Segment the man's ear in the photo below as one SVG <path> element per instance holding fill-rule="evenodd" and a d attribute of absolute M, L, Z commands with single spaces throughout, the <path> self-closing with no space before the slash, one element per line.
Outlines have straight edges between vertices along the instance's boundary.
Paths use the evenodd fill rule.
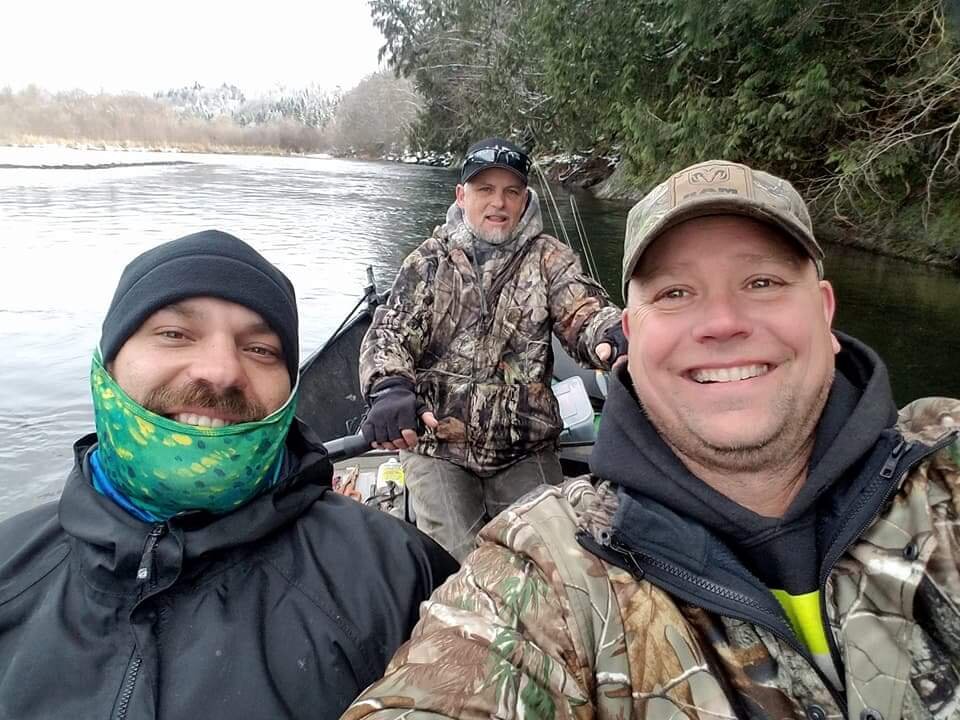
<path fill-rule="evenodd" d="M 828 327 L 832 327 L 832 323 L 836 308 L 836 302 L 834 292 L 831 283 L 826 280 L 819 280 L 819 287 L 824 315 Z"/>
<path fill-rule="evenodd" d="M 455 192 L 456 204 L 462 209 L 464 206 L 465 186 L 462 184 L 457 184 Z"/>
<path fill-rule="evenodd" d="M 625 308 L 621 313 L 621 325 L 624 335 L 629 342 L 630 339 L 630 331 L 628 317 L 628 310 Z"/>
<path fill-rule="evenodd" d="M 819 286 L 824 315 L 827 327 L 832 329 L 832 323 L 836 309 L 836 301 L 833 289 L 831 283 L 825 280 L 820 280 Z M 831 330 L 831 343 L 834 354 L 840 353 L 841 348 L 840 343 L 833 332 Z"/>

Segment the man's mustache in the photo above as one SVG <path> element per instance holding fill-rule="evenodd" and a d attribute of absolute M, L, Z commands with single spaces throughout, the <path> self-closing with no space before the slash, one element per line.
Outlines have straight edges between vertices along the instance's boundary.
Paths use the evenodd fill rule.
<path fill-rule="evenodd" d="M 248 422 L 263 419 L 267 414 L 266 409 L 257 401 L 248 399 L 240 388 L 232 387 L 220 392 L 214 389 L 208 382 L 196 381 L 179 388 L 163 386 L 150 391 L 142 403 L 145 408 L 159 415 L 169 415 L 185 407 L 215 410 L 229 417 L 235 422 Z"/>

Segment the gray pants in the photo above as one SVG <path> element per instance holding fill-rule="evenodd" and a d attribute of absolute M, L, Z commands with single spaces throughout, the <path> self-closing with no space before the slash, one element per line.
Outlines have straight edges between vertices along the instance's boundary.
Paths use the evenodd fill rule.
<path fill-rule="evenodd" d="M 481 477 L 451 462 L 405 451 L 400 452 L 406 486 L 410 494 L 418 528 L 431 537 L 461 562 L 474 549 L 476 535 L 483 526 L 522 495 L 543 484 L 559 485 L 564 479 L 558 457 L 551 448 L 531 455 L 490 477 Z"/>

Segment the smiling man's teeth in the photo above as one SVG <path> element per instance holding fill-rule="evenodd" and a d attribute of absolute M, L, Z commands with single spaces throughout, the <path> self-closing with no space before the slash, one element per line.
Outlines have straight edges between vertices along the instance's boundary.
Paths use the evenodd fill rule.
<path fill-rule="evenodd" d="M 219 418 L 212 418 L 207 416 L 188 413 L 182 413 L 174 415 L 173 419 L 178 422 L 185 424 L 204 427 L 218 428 L 226 426 L 229 423 Z"/>
<path fill-rule="evenodd" d="M 718 383 L 730 382 L 747 379 L 763 375 L 770 371 L 769 365 L 763 364 L 747 366 L 711 369 L 698 369 L 691 372 L 691 376 L 696 382 L 703 383 L 713 382 Z"/>

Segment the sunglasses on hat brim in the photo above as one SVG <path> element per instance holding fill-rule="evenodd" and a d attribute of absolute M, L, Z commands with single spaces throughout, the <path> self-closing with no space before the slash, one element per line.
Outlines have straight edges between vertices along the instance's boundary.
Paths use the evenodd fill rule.
<path fill-rule="evenodd" d="M 464 171 L 471 166 L 480 166 L 494 164 L 506 166 L 526 177 L 530 167 L 530 159 L 526 154 L 510 149 L 497 146 L 478 149 L 468 154 L 464 161 Z"/>

